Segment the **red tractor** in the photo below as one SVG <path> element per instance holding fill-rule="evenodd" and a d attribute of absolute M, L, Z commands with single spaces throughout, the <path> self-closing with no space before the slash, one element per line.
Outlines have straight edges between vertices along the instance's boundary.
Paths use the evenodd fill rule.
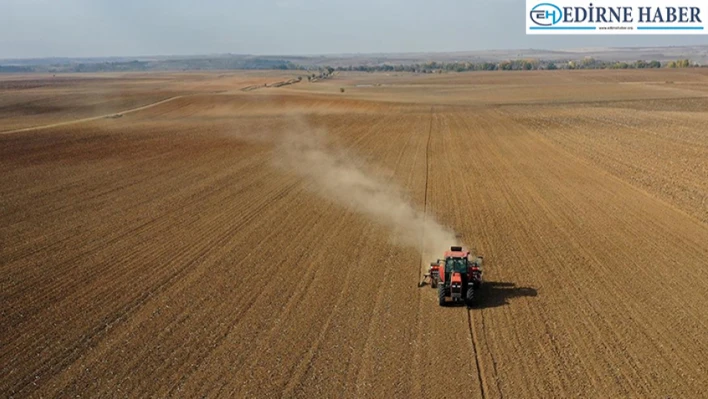
<path fill-rule="evenodd" d="M 431 287 L 438 289 L 439 306 L 445 306 L 449 297 L 452 302 L 460 302 L 464 301 L 468 306 L 471 306 L 475 297 L 475 290 L 479 289 L 482 283 L 482 271 L 481 269 L 483 257 L 479 256 L 472 256 L 470 251 L 463 251 L 461 246 L 453 246 L 449 251 L 445 252 L 444 259 L 430 264 L 429 272 L 425 276 L 430 278 Z"/>

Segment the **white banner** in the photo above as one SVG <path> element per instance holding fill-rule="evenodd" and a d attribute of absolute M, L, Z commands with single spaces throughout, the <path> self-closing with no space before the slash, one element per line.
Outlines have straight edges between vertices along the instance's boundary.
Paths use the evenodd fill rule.
<path fill-rule="evenodd" d="M 708 0 L 682 0 L 678 2 L 674 0 L 604 0 L 594 1 L 562 0 L 526 0 L 526 34 L 558 35 L 579 34 L 587 35 L 608 34 L 622 34 L 637 35 L 644 34 L 659 35 L 676 34 L 683 35 L 708 33 Z"/>

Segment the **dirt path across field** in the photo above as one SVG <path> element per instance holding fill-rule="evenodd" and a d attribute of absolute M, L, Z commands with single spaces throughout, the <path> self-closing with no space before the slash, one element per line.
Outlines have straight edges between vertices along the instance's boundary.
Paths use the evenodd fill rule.
<path fill-rule="evenodd" d="M 185 96 L 180 95 L 171 97 L 139 107 L 113 113 L 92 117 L 73 120 L 32 127 L 18 129 L 5 131 L 0 131 L 0 135 L 19 133 L 55 128 L 98 120 L 108 118 L 118 118 L 128 114 L 145 110 L 183 97 Z"/>

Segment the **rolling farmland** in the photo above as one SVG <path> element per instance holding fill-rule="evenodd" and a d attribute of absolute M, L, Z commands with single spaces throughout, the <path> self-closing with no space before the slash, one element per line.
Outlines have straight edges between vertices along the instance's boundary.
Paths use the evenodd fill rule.
<path fill-rule="evenodd" d="M 71 78 L 30 75 L 0 79 L 0 397 L 449 397 L 494 398 L 551 397 L 701 397 L 708 382 L 708 70 L 680 70 L 500 72 L 432 75 L 340 74 L 329 80 L 245 91 L 241 89 L 294 78 L 277 72 L 81 75 Z M 438 307 L 435 289 L 417 287 L 428 262 L 443 254 L 430 230 L 438 227 L 485 256 L 485 282 L 475 307 Z"/>

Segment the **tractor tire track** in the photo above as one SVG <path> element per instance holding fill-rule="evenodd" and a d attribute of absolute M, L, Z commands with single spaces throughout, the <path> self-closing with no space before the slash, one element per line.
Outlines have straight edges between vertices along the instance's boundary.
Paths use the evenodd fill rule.
<path fill-rule="evenodd" d="M 423 390 L 421 381 L 425 380 L 425 374 L 423 370 L 422 363 L 423 342 L 424 338 L 423 331 L 423 324 L 422 313 L 423 315 L 424 298 L 421 291 L 421 287 L 418 287 L 417 295 L 418 303 L 418 310 L 416 314 L 416 326 L 417 330 L 416 337 L 416 345 L 413 365 L 415 376 L 413 390 L 414 396 L 418 398 L 423 398 Z M 427 131 L 424 160 L 425 166 L 425 173 L 423 203 L 423 212 L 424 222 L 427 218 L 428 206 L 428 195 L 430 160 L 430 146 L 431 142 L 434 116 L 434 107 L 430 107 L 429 125 Z M 418 269 L 418 282 L 422 282 L 426 263 L 424 258 L 425 248 L 422 249 Z M 425 243 L 425 231 L 423 231 L 423 236 L 420 243 Z"/>
<path fill-rule="evenodd" d="M 481 362 L 480 363 L 479 347 L 480 345 L 475 332 L 473 320 L 472 311 L 468 310 L 467 313 L 467 319 L 469 331 L 469 336 L 472 344 L 474 361 L 477 374 L 479 381 L 479 387 L 482 398 L 485 399 L 487 390 L 489 389 L 485 389 L 486 381 Z"/>
<path fill-rule="evenodd" d="M 466 311 L 466 320 L 472 353 L 471 354 L 474 359 L 473 367 L 474 367 L 477 377 L 479 385 L 479 392 L 482 399 L 486 399 L 488 391 L 486 378 L 483 368 L 483 364 L 481 360 L 481 347 L 475 331 L 473 314 L 471 308 Z M 452 114 L 447 114 L 445 117 L 446 129 L 447 133 L 445 136 L 449 139 L 451 143 L 455 143 L 455 141 L 452 137 L 452 129 L 450 125 L 452 118 Z"/>

